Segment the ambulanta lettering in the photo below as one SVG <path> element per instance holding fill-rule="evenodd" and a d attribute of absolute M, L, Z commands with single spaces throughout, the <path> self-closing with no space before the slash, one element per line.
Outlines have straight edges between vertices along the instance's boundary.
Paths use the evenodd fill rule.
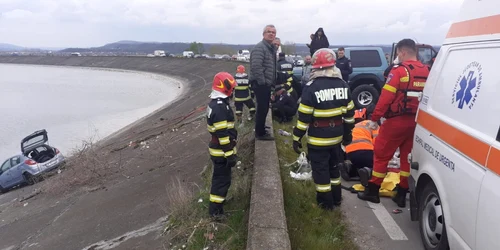
<path fill-rule="evenodd" d="M 348 88 L 329 88 L 331 89 L 327 89 L 316 91 L 315 94 L 317 99 L 317 103 L 320 103 L 326 101 L 340 100 L 344 100 L 348 98 Z"/>
<path fill-rule="evenodd" d="M 421 146 L 431 155 L 435 158 L 445 166 L 449 168 L 450 170 L 455 171 L 455 165 L 453 161 L 452 161 L 444 155 L 442 155 L 439 151 L 435 149 L 429 144 L 424 141 L 420 137 L 416 136 L 415 138 L 415 142 Z"/>

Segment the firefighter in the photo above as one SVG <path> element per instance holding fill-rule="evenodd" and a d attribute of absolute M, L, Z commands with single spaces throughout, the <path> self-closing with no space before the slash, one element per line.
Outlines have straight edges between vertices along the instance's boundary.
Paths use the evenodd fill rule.
<path fill-rule="evenodd" d="M 302 92 L 302 87 L 300 81 L 297 77 L 293 75 L 293 63 L 290 62 L 286 60 L 285 55 L 284 53 L 279 53 L 278 64 L 277 70 L 282 73 L 283 73 L 286 80 L 287 90 L 293 95 L 298 99 L 300 96 Z M 297 92 L 293 94 L 292 93 L 293 91 Z"/>
<path fill-rule="evenodd" d="M 297 100 L 299 96 L 292 86 L 292 82 L 293 80 L 288 73 L 278 71 L 277 73 L 277 77 L 275 86 L 275 90 L 278 89 L 285 89 L 291 96 Z"/>
<path fill-rule="evenodd" d="M 417 50 L 415 42 L 410 39 L 403 39 L 398 43 L 396 47 L 400 63 L 394 66 L 390 73 L 384 86 L 382 92 L 368 126 L 374 129 L 378 127 L 377 123 L 382 117 L 386 118 L 382 125 L 378 136 L 374 146 L 374 164 L 371 178 L 366 189 L 363 193 L 358 193 L 358 198 L 375 203 L 380 203 L 379 192 L 381 183 L 386 175 L 388 163 L 392 158 L 397 149 L 400 148 L 400 155 L 402 156 L 400 162 L 400 182 L 397 188 L 397 194 L 393 197 L 393 201 L 400 207 L 405 207 L 406 199 L 406 195 L 408 191 L 408 178 L 410 175 L 410 167 L 407 158 L 412 148 L 414 132 L 416 125 L 415 118 L 419 102 L 419 97 L 422 93 L 429 73 L 429 68 L 417 60 Z"/>
<path fill-rule="evenodd" d="M 345 147 L 345 151 L 349 160 L 353 165 L 344 164 L 341 170 L 342 177 L 347 181 L 360 178 L 362 185 L 366 186 L 368 182 L 370 173 L 373 168 L 373 152 L 375 140 L 379 132 L 379 128 L 373 129 L 368 126 L 369 120 L 373 111 L 373 105 L 369 105 L 368 109 L 364 108 L 356 111 L 354 118 L 356 123 L 352 133 L 353 138 L 351 143 Z"/>
<path fill-rule="evenodd" d="M 293 147 L 296 153 L 300 153 L 302 137 L 307 133 L 308 158 L 311 162 L 313 180 L 316 186 L 316 198 L 319 206 L 325 209 L 331 209 L 341 204 L 341 191 L 340 172 L 337 164 L 344 159 L 341 154 L 341 144 L 346 145 L 353 141 L 351 132 L 354 125 L 354 106 L 348 84 L 343 80 L 340 72 L 335 69 L 335 53 L 330 49 L 324 48 L 316 51 L 313 56 L 313 64 L 311 74 L 311 81 L 307 83 L 298 108 L 298 120 L 293 132 Z"/>
<path fill-rule="evenodd" d="M 297 111 L 298 106 L 297 101 L 294 97 L 283 88 L 275 90 L 275 95 L 273 95 L 271 99 L 272 101 L 272 105 L 273 115 L 277 117 L 280 123 L 291 122 Z"/>
<path fill-rule="evenodd" d="M 212 87 L 211 100 L 207 108 L 207 127 L 212 137 L 209 146 L 209 151 L 213 165 L 212 183 L 210 193 L 209 215 L 218 219 L 224 214 L 223 209 L 223 205 L 229 188 L 231 184 L 231 168 L 235 166 L 237 161 L 236 148 L 237 132 L 234 125 L 234 115 L 232 109 L 229 104 L 229 99 L 236 85 L 235 80 L 232 75 L 226 72 L 219 72 L 214 76 Z"/>
<path fill-rule="evenodd" d="M 250 115 L 247 120 L 252 120 L 256 112 L 255 105 L 251 96 L 249 85 L 248 76 L 245 72 L 245 68 L 242 64 L 237 67 L 237 72 L 234 77 L 237 83 L 234 93 L 234 103 L 236 110 L 236 116 L 239 123 L 242 119 L 243 110 L 243 106 L 246 105 L 249 110 Z"/>

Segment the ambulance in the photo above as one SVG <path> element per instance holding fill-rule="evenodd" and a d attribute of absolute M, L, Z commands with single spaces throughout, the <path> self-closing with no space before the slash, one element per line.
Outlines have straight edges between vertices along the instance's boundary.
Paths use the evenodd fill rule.
<path fill-rule="evenodd" d="M 411 219 L 419 222 L 420 233 L 425 249 L 461 249 L 500 250 L 500 0 L 464 0 L 456 22 L 451 25 L 443 45 L 433 66 L 420 100 L 419 108 L 416 118 L 417 123 L 412 151 L 408 158 L 411 164 L 410 193 Z"/>

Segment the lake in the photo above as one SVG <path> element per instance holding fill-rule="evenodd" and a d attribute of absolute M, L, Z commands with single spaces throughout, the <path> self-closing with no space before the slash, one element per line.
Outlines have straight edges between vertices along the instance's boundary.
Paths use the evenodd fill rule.
<path fill-rule="evenodd" d="M 182 85 L 178 80 L 161 75 L 142 72 L 136 72 L 120 70 L 28 65 L 0 64 L 0 102 L 0 164 L 9 157 L 20 153 L 20 143 L 23 138 L 37 130 L 44 129 L 48 130 L 49 144 L 58 148 L 65 155 L 69 155 L 72 150 L 79 147 L 83 141 L 92 138 L 96 140 L 101 139 L 111 134 L 162 107 L 176 98 L 182 91 Z"/>

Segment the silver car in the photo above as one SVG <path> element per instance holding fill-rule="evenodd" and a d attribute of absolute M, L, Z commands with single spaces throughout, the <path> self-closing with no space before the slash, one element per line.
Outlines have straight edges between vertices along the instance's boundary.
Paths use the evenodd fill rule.
<path fill-rule="evenodd" d="M 0 167 L 0 193 L 4 192 L 13 187 L 25 183 L 31 185 L 35 183 L 40 177 L 44 173 L 54 169 L 61 165 L 65 162 L 65 158 L 61 152 L 58 149 L 47 144 L 48 138 L 47 131 L 44 129 L 35 132 L 25 138 L 21 142 L 21 154 L 11 157 L 2 163 Z"/>

